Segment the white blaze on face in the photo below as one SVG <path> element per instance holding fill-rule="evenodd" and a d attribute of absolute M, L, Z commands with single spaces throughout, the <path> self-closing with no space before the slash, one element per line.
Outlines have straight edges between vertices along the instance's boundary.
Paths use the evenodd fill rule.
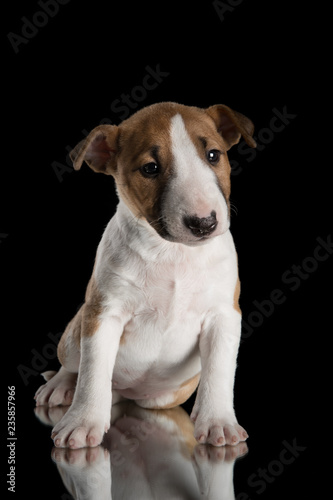
<path fill-rule="evenodd" d="M 223 233 L 229 228 L 228 211 L 227 204 L 218 184 L 216 176 L 212 169 L 200 156 L 186 129 L 184 121 L 180 114 L 176 114 L 171 120 L 170 138 L 173 161 L 173 175 L 169 182 L 164 198 L 163 209 L 163 218 L 170 236 L 184 243 L 199 242 L 184 224 L 183 220 L 185 216 L 193 216 L 201 218 L 208 217 L 215 211 L 218 224 L 212 236 L 217 236 Z"/>

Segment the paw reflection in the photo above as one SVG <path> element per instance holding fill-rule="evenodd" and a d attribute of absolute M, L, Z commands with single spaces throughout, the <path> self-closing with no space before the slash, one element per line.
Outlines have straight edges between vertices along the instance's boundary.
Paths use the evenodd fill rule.
<path fill-rule="evenodd" d="M 217 447 L 205 444 L 200 444 L 195 447 L 192 457 L 192 462 L 197 478 L 198 487 L 202 498 L 218 498 L 222 500 L 234 499 L 233 476 L 233 469 L 235 460 L 243 456 L 248 452 L 248 448 L 245 442 L 241 442 L 234 446 L 229 445 L 222 447 Z"/>
<path fill-rule="evenodd" d="M 66 448 L 52 448 L 52 458 L 57 465 L 63 483 L 74 499 L 105 500 L 131 499 L 140 500 L 147 500 L 155 498 L 190 498 L 194 500 L 205 498 L 218 498 L 222 500 L 234 500 L 233 475 L 233 468 L 236 459 L 245 455 L 248 450 L 246 443 L 242 442 L 235 446 L 216 447 L 204 444 L 198 445 L 193 435 L 193 424 L 183 408 L 178 407 L 167 410 L 146 410 L 131 402 L 123 402 L 112 407 L 111 426 L 100 446 L 93 448 L 72 449 Z M 69 407 L 36 407 L 35 414 L 45 424 L 54 426 L 62 417 Z"/>
<path fill-rule="evenodd" d="M 204 444 L 200 444 L 195 447 L 194 452 L 193 459 L 197 462 L 204 461 L 221 462 L 219 461 L 230 462 L 234 462 L 238 458 L 242 457 L 247 453 L 248 449 L 247 445 L 244 441 L 234 446 L 216 447 L 210 445 Z"/>
<path fill-rule="evenodd" d="M 58 423 L 68 410 L 71 407 L 67 406 L 58 406 L 50 407 L 47 405 L 42 406 L 38 406 L 34 408 L 34 412 L 36 416 L 44 425 L 48 425 L 54 427 Z"/>

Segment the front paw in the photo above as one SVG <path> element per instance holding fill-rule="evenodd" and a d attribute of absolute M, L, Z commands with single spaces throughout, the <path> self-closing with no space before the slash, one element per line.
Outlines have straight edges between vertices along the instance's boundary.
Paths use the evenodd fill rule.
<path fill-rule="evenodd" d="M 192 413 L 191 418 L 195 423 L 194 436 L 199 443 L 207 443 L 214 446 L 233 445 L 237 445 L 239 442 L 244 441 L 248 438 L 248 435 L 244 428 L 238 424 L 235 418 L 231 417 L 220 417 L 209 416 L 208 411 L 206 415 Z"/>
<path fill-rule="evenodd" d="M 110 414 L 103 416 L 99 414 L 96 414 L 96 410 L 78 409 L 72 406 L 69 410 L 53 429 L 51 437 L 54 441 L 55 446 L 61 448 L 68 447 L 72 449 L 87 447 L 94 447 L 99 445 L 102 441 L 104 434 L 110 428 Z"/>

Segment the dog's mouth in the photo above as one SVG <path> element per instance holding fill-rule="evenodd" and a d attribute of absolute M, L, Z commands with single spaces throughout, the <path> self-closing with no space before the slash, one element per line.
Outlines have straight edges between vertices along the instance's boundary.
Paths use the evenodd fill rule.
<path fill-rule="evenodd" d="M 179 228 L 177 232 L 171 232 L 168 227 L 168 226 L 162 216 L 156 220 L 151 220 L 147 219 L 147 221 L 160 237 L 167 241 L 175 243 L 181 243 L 190 246 L 197 246 L 205 244 L 217 236 L 222 233 L 213 231 L 208 234 L 197 232 L 193 237 L 193 233 L 184 226 Z"/>
<path fill-rule="evenodd" d="M 179 238 L 174 235 L 171 234 L 168 229 L 166 225 L 163 221 L 164 220 L 159 220 L 158 222 L 154 221 L 149 221 L 148 219 L 148 221 L 150 225 L 156 232 L 161 238 L 170 242 L 178 243 L 182 243 L 182 242 Z"/>
<path fill-rule="evenodd" d="M 175 237 L 171 235 L 170 235 L 163 237 L 165 240 L 176 243 L 180 243 L 185 245 L 194 247 L 197 246 L 203 245 L 209 243 L 211 240 L 215 238 L 215 235 L 198 237 L 194 239 L 189 237 L 185 238 L 186 237 L 179 238 L 181 237 Z"/>
<path fill-rule="evenodd" d="M 165 223 L 162 216 L 161 216 L 156 219 L 151 219 L 148 217 L 146 217 L 147 222 L 149 223 L 152 228 L 156 231 L 158 235 L 165 239 L 171 238 L 172 236 L 169 232 Z"/>

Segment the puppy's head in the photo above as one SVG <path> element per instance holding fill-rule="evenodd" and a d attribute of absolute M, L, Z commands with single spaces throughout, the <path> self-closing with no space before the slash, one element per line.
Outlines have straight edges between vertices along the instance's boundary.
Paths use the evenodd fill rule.
<path fill-rule="evenodd" d="M 255 142 L 252 137 L 254 128 L 252 122 L 248 118 L 224 105 L 216 105 L 205 109 L 164 102 L 144 108 L 133 115 L 118 126 L 100 125 L 75 147 L 71 154 L 75 169 L 79 170 L 84 160 L 94 171 L 114 176 L 119 196 L 135 216 L 146 221 L 164 239 L 189 245 L 198 245 L 224 233 L 229 227 L 230 166 L 226 152 L 243 137 L 249 146 L 255 147 Z"/>

